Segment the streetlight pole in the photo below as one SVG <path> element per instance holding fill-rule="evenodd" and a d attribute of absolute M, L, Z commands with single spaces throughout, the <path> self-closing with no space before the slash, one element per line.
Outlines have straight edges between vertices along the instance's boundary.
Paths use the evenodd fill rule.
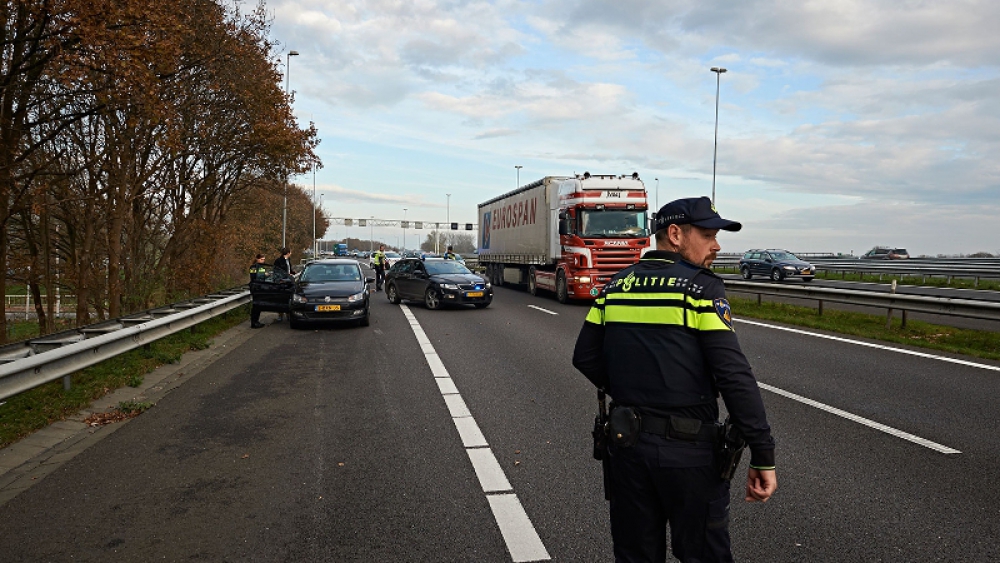
<path fill-rule="evenodd" d="M 520 169 L 524 166 L 519 165 L 515 165 L 515 167 L 517 171 L 517 175 L 516 188 L 520 187 L 519 179 L 519 175 Z"/>
<path fill-rule="evenodd" d="M 288 179 L 286 176 L 284 183 L 283 209 L 282 232 L 282 248 L 286 247 L 287 215 L 287 189 Z M 299 55 L 298 51 L 292 50 L 287 53 L 286 60 L 286 96 L 290 96 L 290 57 Z"/>
<path fill-rule="evenodd" d="M 709 70 L 717 74 L 717 87 L 715 119 L 715 137 L 713 159 L 712 199 L 712 203 L 715 204 L 716 163 L 717 161 L 717 149 L 718 127 L 719 98 L 721 74 L 727 72 L 727 69 L 720 67 L 713 67 Z"/>
<path fill-rule="evenodd" d="M 374 252 L 374 243 L 373 232 L 374 220 L 374 216 L 371 216 L 371 219 L 369 224 L 370 226 L 370 254 Z"/>
<path fill-rule="evenodd" d="M 406 215 L 407 209 L 405 208 L 402 210 L 404 211 L 403 230 L 403 241 L 401 251 L 405 251 L 406 241 Z"/>
<path fill-rule="evenodd" d="M 656 206 L 657 212 L 660 208 L 659 204 L 658 193 L 659 183 L 659 179 L 655 177 L 656 183 Z"/>
<path fill-rule="evenodd" d="M 312 196 L 313 212 L 313 233 L 312 258 L 317 259 L 318 247 L 316 233 L 316 216 L 317 206 L 316 187 L 315 164 L 312 165 L 313 184 L 313 192 Z"/>
<path fill-rule="evenodd" d="M 446 204 L 446 213 L 447 227 L 450 232 L 451 228 L 450 217 L 450 198 L 451 194 L 449 193 L 445 195 L 447 196 Z M 450 237 L 449 240 L 451 240 Z"/>

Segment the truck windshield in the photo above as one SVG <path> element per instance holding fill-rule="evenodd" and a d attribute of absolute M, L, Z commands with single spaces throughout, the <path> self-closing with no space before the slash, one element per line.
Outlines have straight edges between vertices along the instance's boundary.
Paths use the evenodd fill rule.
<path fill-rule="evenodd" d="M 644 211 L 625 210 L 581 210 L 580 215 L 580 229 L 579 236 L 586 237 L 620 237 L 627 238 L 647 236 L 646 223 L 646 216 Z"/>

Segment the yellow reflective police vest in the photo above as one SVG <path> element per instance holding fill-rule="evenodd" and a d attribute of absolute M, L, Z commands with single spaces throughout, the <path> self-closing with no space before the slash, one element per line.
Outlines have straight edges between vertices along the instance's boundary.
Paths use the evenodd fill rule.
<path fill-rule="evenodd" d="M 616 274 L 602 290 L 586 318 L 586 322 L 604 326 L 604 354 L 613 398 L 622 404 L 679 407 L 710 403 L 717 397 L 712 374 L 708 373 L 699 340 L 704 334 L 730 333 L 733 339 L 731 315 L 721 279 L 709 271 L 685 262 L 676 253 L 652 252 L 636 264 Z"/>
<path fill-rule="evenodd" d="M 267 270 L 265 266 L 257 264 L 253 264 L 249 269 L 250 279 L 251 282 L 264 281 L 266 277 Z"/>

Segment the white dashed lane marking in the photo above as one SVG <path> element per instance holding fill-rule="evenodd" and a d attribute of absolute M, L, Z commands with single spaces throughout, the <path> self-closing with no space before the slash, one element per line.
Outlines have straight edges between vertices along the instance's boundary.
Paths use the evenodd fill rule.
<path fill-rule="evenodd" d="M 514 563 L 547 560 L 551 559 L 500 465 L 446 368 L 415 317 L 406 305 L 400 307 L 411 326 L 452 418 L 480 484 L 487 497 L 490 507 Z M 538 308 L 551 314 L 557 313 Z"/>

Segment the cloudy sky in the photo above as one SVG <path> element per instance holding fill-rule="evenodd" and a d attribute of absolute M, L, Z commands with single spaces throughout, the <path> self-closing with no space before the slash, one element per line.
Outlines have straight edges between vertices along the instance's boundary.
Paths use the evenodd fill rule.
<path fill-rule="evenodd" d="M 315 176 L 325 211 L 332 217 L 403 219 L 413 220 L 475 222 L 478 203 L 515 188 L 519 174 L 521 185 L 550 174 L 639 172 L 647 187 L 651 205 L 711 193 L 716 90 L 714 66 L 729 69 L 721 76 L 716 201 L 722 215 L 744 222 L 743 232 L 719 236 L 725 252 L 757 247 L 781 247 L 800 252 L 864 252 L 876 244 L 907 247 L 912 254 L 1000 252 L 1000 2 L 993 0 L 479 0 L 267 0 L 281 54 L 294 49 L 289 78 L 299 119 L 317 122 L 324 166 Z M 394 245 L 403 236 L 399 228 L 383 230 L 380 237 Z M 343 238 L 346 227 L 334 226 L 326 237 Z M 295 182 L 312 187 L 312 176 L 299 176 Z M 419 237 L 408 231 L 408 247 Z"/>

